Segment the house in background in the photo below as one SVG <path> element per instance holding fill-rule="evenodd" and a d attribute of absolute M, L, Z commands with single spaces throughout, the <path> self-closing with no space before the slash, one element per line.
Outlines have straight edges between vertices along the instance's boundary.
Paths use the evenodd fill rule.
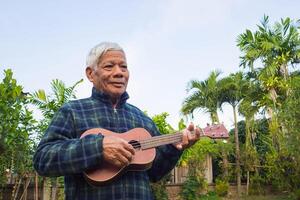
<path fill-rule="evenodd" d="M 212 125 L 207 124 L 209 125 L 203 129 L 202 130 L 202 135 L 200 136 L 206 136 L 213 139 L 220 139 L 224 140 L 229 138 L 229 133 L 227 129 L 225 128 L 224 124 Z M 182 183 L 186 180 L 188 172 L 188 167 L 175 167 L 172 171 L 171 173 L 172 177 L 170 183 L 171 184 L 178 184 Z M 213 182 L 213 173 L 212 156 L 210 155 L 206 155 L 206 158 L 203 164 L 205 169 L 204 172 L 204 177 L 205 177 L 208 184 L 214 183 Z"/>

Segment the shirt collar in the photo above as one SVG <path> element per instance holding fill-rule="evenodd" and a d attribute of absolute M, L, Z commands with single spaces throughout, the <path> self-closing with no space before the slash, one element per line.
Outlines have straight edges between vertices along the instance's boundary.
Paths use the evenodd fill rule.
<path fill-rule="evenodd" d="M 92 89 L 92 93 L 91 97 L 95 99 L 97 99 L 107 104 L 113 105 L 112 104 L 112 103 L 109 95 L 103 92 L 98 90 L 94 87 Z M 121 96 L 119 101 L 117 105 L 118 106 L 123 104 L 126 103 L 126 102 L 129 97 L 128 93 L 125 91 Z"/>

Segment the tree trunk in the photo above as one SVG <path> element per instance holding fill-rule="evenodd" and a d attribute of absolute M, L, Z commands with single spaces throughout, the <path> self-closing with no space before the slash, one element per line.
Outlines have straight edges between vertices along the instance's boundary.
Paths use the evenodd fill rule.
<path fill-rule="evenodd" d="M 49 200 L 50 198 L 50 193 L 49 188 L 48 186 L 46 177 L 42 177 L 42 188 L 43 186 L 42 199 L 45 200 Z"/>
<path fill-rule="evenodd" d="M 251 172 L 247 171 L 247 183 L 246 190 L 246 194 L 248 197 L 249 190 L 250 178 L 250 174 L 249 173 Z"/>
<path fill-rule="evenodd" d="M 51 200 L 56 200 L 57 193 L 58 183 L 57 185 L 58 181 L 58 180 L 56 177 L 53 181 L 52 179 L 51 195 Z"/>
<path fill-rule="evenodd" d="M 34 199 L 37 200 L 38 200 L 38 195 L 39 191 L 38 184 L 38 175 L 36 171 L 35 176 L 35 195 Z"/>
<path fill-rule="evenodd" d="M 238 132 L 237 121 L 236 106 L 233 106 L 234 121 L 235 129 L 234 133 L 235 139 L 236 155 L 236 167 L 237 183 L 237 190 L 238 196 L 241 196 L 241 177 L 240 160 L 240 152 L 239 145 Z"/>
<path fill-rule="evenodd" d="M 221 154 L 222 154 L 223 168 L 223 178 L 227 180 L 225 181 L 228 181 L 228 175 L 229 177 L 228 168 L 228 162 L 227 155 L 226 151 L 224 147 L 222 147 Z"/>
<path fill-rule="evenodd" d="M 210 115 L 212 122 L 212 124 L 219 124 L 220 123 L 217 111 L 213 112 L 211 112 Z"/>
<path fill-rule="evenodd" d="M 284 77 L 284 80 L 288 80 L 287 79 L 289 75 L 288 73 L 290 73 L 288 71 L 287 64 L 282 64 L 280 67 L 280 71 L 281 75 Z"/>

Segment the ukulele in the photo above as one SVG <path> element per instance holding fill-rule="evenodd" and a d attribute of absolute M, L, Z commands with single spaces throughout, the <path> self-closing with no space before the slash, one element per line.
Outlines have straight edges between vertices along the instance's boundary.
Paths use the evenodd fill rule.
<path fill-rule="evenodd" d="M 80 138 L 84 137 L 91 134 L 101 134 L 104 136 L 113 136 L 121 138 L 127 141 L 132 145 L 135 150 L 135 154 L 132 159 L 128 166 L 118 167 L 104 161 L 99 168 L 88 170 L 84 172 L 84 176 L 89 183 L 93 185 L 103 185 L 113 181 L 127 171 L 142 171 L 151 168 L 153 160 L 154 160 L 156 153 L 155 147 L 168 144 L 177 143 L 182 141 L 182 133 L 180 132 L 152 137 L 148 131 L 143 128 L 135 128 L 128 131 L 124 133 L 115 133 L 111 131 L 104 129 L 98 128 L 94 128 L 86 131 L 82 134 Z M 225 139 L 229 137 L 227 129 L 221 124 L 204 127 L 206 128 L 200 130 L 200 137 L 208 137 L 214 139 Z"/>

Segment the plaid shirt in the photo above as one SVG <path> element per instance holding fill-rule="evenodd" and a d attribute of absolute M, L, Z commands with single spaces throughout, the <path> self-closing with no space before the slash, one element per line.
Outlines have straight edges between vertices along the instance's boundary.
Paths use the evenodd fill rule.
<path fill-rule="evenodd" d="M 149 181 L 157 181 L 170 171 L 175 165 L 181 154 L 173 145 L 166 145 L 156 148 L 156 156 L 151 169 L 144 171 L 128 171 L 112 183 L 101 186 L 92 186 L 87 183 L 84 178 L 82 172 L 93 167 L 101 165 L 102 159 L 102 146 L 103 136 L 99 135 L 89 135 L 80 139 L 81 134 L 87 130 L 93 128 L 104 128 L 118 133 L 122 133 L 134 128 L 139 127 L 144 128 L 154 136 L 160 134 L 152 120 L 136 107 L 125 102 L 129 97 L 126 92 L 122 95 L 118 104 L 114 109 L 109 97 L 93 88 L 91 97 L 84 99 L 72 101 L 62 106 L 53 118 L 40 143 L 34 156 L 34 167 L 40 175 L 47 176 L 65 176 L 65 199 L 76 200 L 92 200 L 97 199 L 106 200 L 138 200 L 142 199 L 144 200 L 153 199 Z"/>

